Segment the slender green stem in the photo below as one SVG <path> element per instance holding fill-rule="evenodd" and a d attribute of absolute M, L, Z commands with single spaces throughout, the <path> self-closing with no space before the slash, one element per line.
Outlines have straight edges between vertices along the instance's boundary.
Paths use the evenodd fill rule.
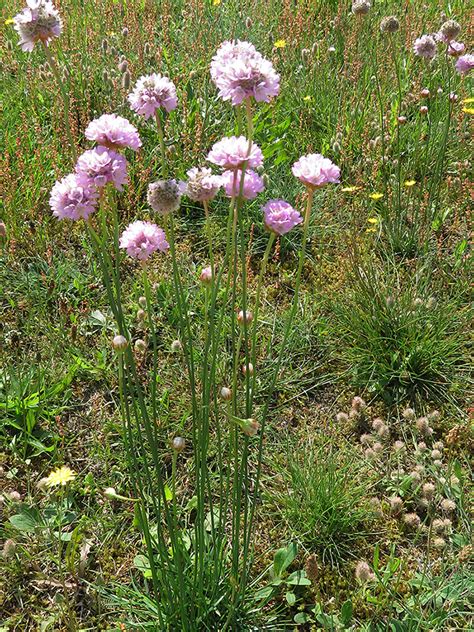
<path fill-rule="evenodd" d="M 159 140 L 161 157 L 162 165 L 162 177 L 166 179 L 168 170 L 167 167 L 167 161 L 166 148 L 164 138 L 164 134 L 160 111 L 158 109 L 155 113 L 155 119 L 156 121 Z"/>
<path fill-rule="evenodd" d="M 66 130 L 70 147 L 71 154 L 74 164 L 77 160 L 77 154 L 70 124 L 70 103 L 69 96 L 63 82 L 56 62 L 50 49 L 46 43 L 42 42 L 46 57 L 49 65 L 55 77 L 62 96 L 64 107 L 64 118 Z"/>

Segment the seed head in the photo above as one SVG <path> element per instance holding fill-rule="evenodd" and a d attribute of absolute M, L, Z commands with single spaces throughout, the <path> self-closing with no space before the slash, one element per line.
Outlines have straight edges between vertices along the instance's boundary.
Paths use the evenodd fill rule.
<path fill-rule="evenodd" d="M 458 22 L 454 20 L 450 19 L 443 23 L 438 33 L 438 37 L 442 42 L 448 43 L 456 39 L 460 32 L 461 28 Z"/>
<path fill-rule="evenodd" d="M 356 566 L 355 573 L 356 579 L 361 583 L 366 583 L 375 579 L 375 576 L 368 564 L 364 561 L 359 561 Z"/>
<path fill-rule="evenodd" d="M 352 12 L 353 14 L 358 16 L 365 15 L 369 12 L 371 7 L 371 3 L 367 0 L 354 0 L 353 4 L 352 5 Z"/>
<path fill-rule="evenodd" d="M 171 351 L 174 352 L 178 352 L 182 350 L 182 343 L 178 340 L 174 340 L 171 344 Z"/>
<path fill-rule="evenodd" d="M 319 579 L 318 566 L 317 558 L 315 554 L 311 554 L 307 559 L 305 565 L 306 574 L 309 580 L 315 585 Z"/>
<path fill-rule="evenodd" d="M 222 387 L 220 392 L 221 396 L 224 401 L 230 401 L 232 398 L 232 392 L 230 388 L 226 387 Z"/>
<path fill-rule="evenodd" d="M 403 520 L 406 526 L 412 529 L 417 529 L 420 527 L 421 521 L 420 517 L 415 513 L 408 513 L 404 515 Z"/>
<path fill-rule="evenodd" d="M 146 317 L 146 313 L 145 310 L 141 309 L 138 309 L 137 312 L 137 319 L 142 322 L 143 321 L 144 321 Z"/>
<path fill-rule="evenodd" d="M 434 484 L 430 483 L 425 483 L 422 487 L 422 493 L 424 497 L 428 500 L 432 500 L 433 499 L 436 488 Z"/>
<path fill-rule="evenodd" d="M 443 499 L 441 502 L 441 508 L 443 512 L 447 513 L 451 513 L 455 511 L 456 509 L 456 504 L 453 500 L 449 499 Z"/>
<path fill-rule="evenodd" d="M 416 427 L 419 432 L 423 434 L 427 434 L 428 433 L 429 423 L 427 418 L 425 417 L 421 417 L 416 420 Z"/>
<path fill-rule="evenodd" d="M 140 339 L 137 339 L 135 342 L 134 347 L 136 352 L 140 354 L 145 352 L 147 348 L 147 346 L 144 340 Z"/>
<path fill-rule="evenodd" d="M 394 33 L 398 31 L 400 24 L 398 18 L 392 15 L 391 16 L 387 16 L 382 19 L 380 25 L 380 29 L 382 33 Z"/>
<path fill-rule="evenodd" d="M 138 300 L 138 302 L 141 308 L 146 309 L 147 305 L 147 300 L 145 296 L 140 296 Z"/>
<path fill-rule="evenodd" d="M 403 500 L 398 496 L 394 496 L 389 499 L 390 505 L 390 513 L 395 516 L 399 514 L 402 511 L 403 507 Z"/>
<path fill-rule="evenodd" d="M 124 27 L 122 30 L 122 35 L 123 37 L 127 37 L 129 33 L 129 31 L 127 27 Z"/>
<path fill-rule="evenodd" d="M 180 204 L 182 194 L 180 185 L 173 179 L 169 180 L 160 180 L 150 184 L 148 188 L 147 199 L 148 203 L 154 211 L 162 215 L 166 215 L 178 209 Z"/>
<path fill-rule="evenodd" d="M 127 348 L 128 344 L 127 340 L 124 336 L 120 335 L 116 335 L 113 339 L 112 344 L 113 349 L 118 353 L 122 352 Z"/>
<path fill-rule="evenodd" d="M 352 408 L 353 408 L 359 412 L 365 409 L 366 407 L 366 403 L 361 397 L 357 396 L 353 398 L 352 403 Z"/>
<path fill-rule="evenodd" d="M 415 411 L 411 408 L 407 408 L 403 411 L 402 415 L 404 419 L 409 420 L 413 420 L 415 417 Z"/>
<path fill-rule="evenodd" d="M 360 441 L 362 445 L 369 445 L 373 442 L 373 438 L 372 435 L 368 434 L 362 434 L 360 438 Z"/>
<path fill-rule="evenodd" d="M 178 436 L 173 439 L 172 443 L 172 447 L 175 452 L 179 453 L 183 451 L 185 447 L 185 439 L 182 437 Z"/>
<path fill-rule="evenodd" d="M 380 418 L 375 418 L 372 422 L 372 428 L 376 431 L 377 431 L 382 427 L 385 425 L 382 419 Z"/>
<path fill-rule="evenodd" d="M 346 414 L 348 413 L 340 412 L 336 414 L 336 421 L 339 423 L 347 423 L 349 419 L 349 416 Z"/>
<path fill-rule="evenodd" d="M 436 449 L 431 451 L 431 457 L 435 460 L 441 460 L 442 456 L 441 452 L 438 450 Z"/>

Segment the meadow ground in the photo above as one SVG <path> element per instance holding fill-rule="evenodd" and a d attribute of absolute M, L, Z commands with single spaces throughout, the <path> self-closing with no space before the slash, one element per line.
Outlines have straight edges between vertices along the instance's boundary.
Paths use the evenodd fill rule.
<path fill-rule="evenodd" d="M 39 42 L 31 52 L 21 51 L 11 19 L 24 7 L 21 0 L 9 0 L 1 6 L 1 75 L 0 404 L 2 537 L 0 631 L 65 630 L 472 630 L 472 392 L 469 333 L 471 320 L 469 225 L 473 98 L 471 77 L 456 70 L 450 45 L 438 40 L 433 60 L 415 54 L 414 41 L 452 19 L 460 24 L 459 40 L 470 53 L 470 14 L 467 2 L 374 1 L 368 11 L 334 0 L 60 0 L 63 33 L 50 44 L 60 81 Z M 204 164 L 210 148 L 224 136 L 252 134 L 264 157 L 257 170 L 266 188 L 250 201 L 235 200 L 235 242 L 229 242 L 228 200 L 221 192 L 211 203 L 207 222 L 202 204 L 185 197 L 166 225 L 172 252 L 155 254 L 144 269 L 132 258 L 104 250 L 130 222 L 143 218 L 165 225 L 148 207 L 148 183 L 167 176 L 186 181 L 188 169 Z M 101 197 L 103 222 L 58 221 L 48 205 L 53 184 L 75 169 L 72 155 L 93 147 L 83 134 L 90 121 L 112 111 L 132 121 L 143 140 L 140 152 L 127 151 L 129 181 L 121 194 Z M 267 102 L 251 102 L 251 127 L 244 111 L 221 99 L 209 71 L 211 60 L 224 40 L 250 41 L 280 75 L 279 94 Z M 291 171 L 300 156 L 320 152 L 340 168 L 340 181 L 315 190 L 310 222 L 268 242 L 260 207 L 271 199 L 284 198 L 303 214 L 309 191 Z M 132 111 L 127 98 L 140 76 L 159 71 L 176 84 L 178 106 L 161 118 L 163 140 L 153 117 L 147 120 Z M 199 273 L 208 265 L 210 236 L 218 272 L 228 270 L 229 287 L 203 289 Z M 239 328 L 235 309 L 247 300 L 260 311 L 253 322 Z M 124 361 L 110 343 L 119 332 L 129 341 Z M 218 396 L 224 385 L 233 386 L 229 407 Z M 381 19 L 394 15 L 399 23 L 389 28 Z"/>

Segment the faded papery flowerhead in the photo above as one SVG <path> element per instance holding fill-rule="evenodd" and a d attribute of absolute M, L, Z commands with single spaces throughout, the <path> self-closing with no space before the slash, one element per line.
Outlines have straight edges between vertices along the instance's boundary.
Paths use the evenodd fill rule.
<path fill-rule="evenodd" d="M 132 223 L 125 229 L 120 238 L 119 243 L 120 248 L 125 249 L 128 255 L 132 257 L 143 261 L 148 259 L 154 251 L 158 251 L 165 252 L 169 247 L 164 231 L 156 225 L 152 223 L 138 220 Z"/>
<path fill-rule="evenodd" d="M 457 21 L 450 19 L 443 23 L 437 35 L 437 39 L 444 42 L 448 44 L 458 36 L 461 30 L 461 26 Z"/>
<path fill-rule="evenodd" d="M 262 208 L 264 215 L 264 222 L 267 229 L 277 235 L 283 235 L 287 233 L 297 225 L 301 223 L 303 219 L 297 210 L 296 210 L 286 201 L 278 199 L 274 199 L 266 203 Z"/>
<path fill-rule="evenodd" d="M 219 96 L 225 101 L 230 100 L 233 105 L 239 105 L 246 99 L 254 98 L 258 102 L 268 102 L 273 97 L 278 95 L 280 77 L 275 71 L 271 62 L 265 59 L 255 48 L 251 43 L 239 40 L 235 41 L 226 41 L 220 46 L 212 60 L 210 70 L 212 79 L 219 91 Z"/>
<path fill-rule="evenodd" d="M 375 576 L 370 567 L 365 561 L 359 561 L 356 566 L 355 573 L 356 579 L 362 583 L 366 583 L 375 579 Z"/>
<path fill-rule="evenodd" d="M 340 179 L 340 169 L 331 160 L 324 157 L 320 154 L 309 154 L 303 156 L 293 165 L 292 170 L 293 175 L 295 176 L 309 188 L 314 189 L 324 186 L 329 183 L 339 183 Z"/>
<path fill-rule="evenodd" d="M 51 191 L 49 203 L 54 215 L 59 219 L 69 219 L 73 220 L 84 219 L 88 219 L 89 215 L 96 210 L 98 198 L 98 192 L 92 181 L 83 180 L 80 182 L 77 174 L 70 174 L 56 182 Z"/>
<path fill-rule="evenodd" d="M 251 170 L 246 170 L 245 173 L 242 194 L 243 199 L 254 199 L 258 194 L 264 190 L 264 183 L 262 178 L 258 174 Z M 241 195 L 240 188 L 242 174 L 242 170 L 233 171 L 227 170 L 222 175 L 222 180 L 226 196 L 232 198 Z"/>
<path fill-rule="evenodd" d="M 398 31 L 400 24 L 398 18 L 392 15 L 391 16 L 387 16 L 382 19 L 380 25 L 380 29 L 382 33 L 394 33 Z"/>
<path fill-rule="evenodd" d="M 416 55 L 428 59 L 432 59 L 436 56 L 437 52 L 437 47 L 436 42 L 433 36 L 429 35 L 424 35 L 415 40 L 414 47 L 414 51 Z"/>
<path fill-rule="evenodd" d="M 154 115 L 157 110 L 162 108 L 169 112 L 175 109 L 178 104 L 175 84 L 168 78 L 159 74 L 154 73 L 147 76 L 143 76 L 139 78 L 132 92 L 127 96 L 132 110 L 141 115 L 146 119 Z"/>
<path fill-rule="evenodd" d="M 459 57 L 455 65 L 456 70 L 462 75 L 468 74 L 474 67 L 474 54 L 467 54 Z"/>
<path fill-rule="evenodd" d="M 251 169 L 257 168 L 263 164 L 263 155 L 259 146 L 253 143 L 250 147 L 249 153 L 249 140 L 243 136 L 238 137 L 234 136 L 223 138 L 214 144 L 207 157 L 208 161 L 227 170 L 238 169 L 242 168 L 243 164 L 247 162 L 247 167 Z"/>
<path fill-rule="evenodd" d="M 166 215 L 178 209 L 180 205 L 181 198 L 184 188 L 183 183 L 179 183 L 174 179 L 168 180 L 160 180 L 150 184 L 148 188 L 147 197 L 148 203 L 154 211 L 162 215 Z"/>
<path fill-rule="evenodd" d="M 48 46 L 50 40 L 60 36 L 62 28 L 62 22 L 58 12 L 50 0 L 27 0 L 27 6 L 18 14 L 14 18 L 14 27 L 20 37 L 19 44 L 24 51 L 33 51 L 36 42 L 41 41 Z"/>
<path fill-rule="evenodd" d="M 365 15 L 369 12 L 371 7 L 371 3 L 367 0 L 355 0 L 352 4 L 352 13 L 355 15 Z"/>
<path fill-rule="evenodd" d="M 120 192 L 123 188 L 123 185 L 127 183 L 128 179 L 127 174 L 127 160 L 120 154 L 103 146 L 99 146 L 93 149 L 85 151 L 78 159 L 76 165 L 76 172 L 78 177 L 78 181 L 82 183 L 92 182 L 98 189 L 111 182 Z"/>
<path fill-rule="evenodd" d="M 222 185 L 221 177 L 212 174 L 211 169 L 203 167 L 199 169 L 195 167 L 187 171 L 188 180 L 184 185 L 184 194 L 192 200 L 201 202 L 210 200 L 214 198 Z"/>
<path fill-rule="evenodd" d="M 139 149 L 142 144 L 137 129 L 126 119 L 115 114 L 105 114 L 94 120 L 87 126 L 85 133 L 86 138 L 110 149 L 114 149 L 129 148 L 135 151 Z"/>

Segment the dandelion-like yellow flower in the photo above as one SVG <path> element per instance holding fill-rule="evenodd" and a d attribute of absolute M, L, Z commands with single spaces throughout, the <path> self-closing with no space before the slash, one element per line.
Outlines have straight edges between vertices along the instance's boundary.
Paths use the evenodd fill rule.
<path fill-rule="evenodd" d="M 385 196 L 384 195 L 384 194 L 380 192 L 376 192 L 369 194 L 369 198 L 373 199 L 374 200 L 378 200 Z"/>
<path fill-rule="evenodd" d="M 286 47 L 286 40 L 282 39 L 278 39 L 280 40 L 275 41 L 274 46 L 276 48 L 282 48 Z"/>
<path fill-rule="evenodd" d="M 463 104 L 469 104 L 474 102 L 474 97 L 471 97 L 467 98 L 463 100 L 462 101 Z"/>
<path fill-rule="evenodd" d="M 310 95 L 308 95 L 304 97 L 303 100 L 306 101 L 310 101 L 312 100 L 312 96 Z"/>
<path fill-rule="evenodd" d="M 219 6 L 221 4 L 221 0 L 213 0 L 213 6 Z"/>
<path fill-rule="evenodd" d="M 462 110 L 463 112 L 471 115 L 474 114 L 474 108 L 464 107 Z"/>
<path fill-rule="evenodd" d="M 365 232 L 368 233 L 372 233 L 376 232 L 377 229 L 373 227 L 369 228 L 367 228 Z"/>
<path fill-rule="evenodd" d="M 408 188 L 409 188 L 413 187 L 416 183 L 416 181 L 414 180 L 407 180 L 404 182 L 404 186 Z"/>
<path fill-rule="evenodd" d="M 64 486 L 70 481 L 74 480 L 75 476 L 74 472 L 67 466 L 64 466 L 52 471 L 46 479 L 45 482 L 46 486 L 51 487 L 60 486 Z"/>
<path fill-rule="evenodd" d="M 13 18 L 9 18 L 7 19 L 6 19 L 4 23 L 6 24 L 4 25 L 9 25 L 14 23 L 14 22 Z"/>
<path fill-rule="evenodd" d="M 360 188 L 361 187 L 353 185 L 355 186 L 348 186 L 341 188 L 341 191 L 345 193 L 352 193 L 360 189 Z"/>
<path fill-rule="evenodd" d="M 377 224 L 379 222 L 378 218 L 374 217 L 369 217 L 367 221 L 371 224 Z"/>

